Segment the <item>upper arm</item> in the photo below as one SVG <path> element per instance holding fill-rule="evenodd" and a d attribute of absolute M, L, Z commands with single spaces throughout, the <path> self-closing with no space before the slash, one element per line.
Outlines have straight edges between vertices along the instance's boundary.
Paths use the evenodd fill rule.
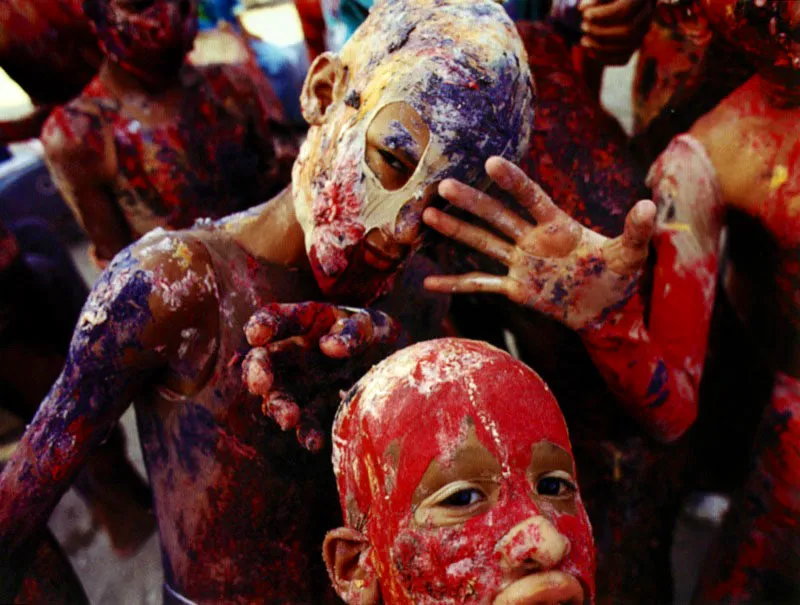
<path fill-rule="evenodd" d="M 115 156 L 112 141 L 101 118 L 92 113 L 70 105 L 56 110 L 46 122 L 42 134 L 46 160 L 54 181 L 62 195 L 94 244 L 99 258 L 109 260 L 131 241 L 130 232 L 112 191 Z"/>
<path fill-rule="evenodd" d="M 208 273 L 190 283 L 175 279 L 179 269 L 184 276 L 211 269 L 209 259 L 200 251 L 193 255 L 191 248 L 179 258 L 175 253 L 176 247 L 150 241 L 127 249 L 117 256 L 100 278 L 87 300 L 76 327 L 64 369 L 45 399 L 0 478 L 0 545 L 5 553 L 18 546 L 43 523 L 93 447 L 105 438 L 118 418 L 136 395 L 152 387 L 158 373 L 165 369 L 180 346 L 181 333 L 200 317 L 207 315 L 216 304 L 216 290 L 213 273 Z M 181 266 L 181 259 L 188 257 L 188 267 Z"/>

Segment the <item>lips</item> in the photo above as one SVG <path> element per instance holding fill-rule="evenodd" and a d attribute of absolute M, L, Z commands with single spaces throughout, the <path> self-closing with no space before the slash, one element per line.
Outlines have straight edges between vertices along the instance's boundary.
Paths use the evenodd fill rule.
<path fill-rule="evenodd" d="M 585 593 L 579 581 L 574 576 L 558 571 L 549 571 L 529 575 L 509 585 L 494 601 L 493 605 L 545 605 L 567 603 L 571 605 L 583 605 L 585 598 Z"/>
<path fill-rule="evenodd" d="M 374 268 L 383 271 L 389 271 L 396 268 L 400 264 L 403 259 L 404 255 L 400 253 L 389 252 L 372 244 L 368 240 L 364 242 L 364 258 L 365 262 Z"/>

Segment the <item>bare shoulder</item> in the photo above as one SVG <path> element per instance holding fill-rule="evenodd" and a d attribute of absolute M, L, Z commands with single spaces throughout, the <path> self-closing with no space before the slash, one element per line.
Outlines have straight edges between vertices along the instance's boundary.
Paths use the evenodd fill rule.
<path fill-rule="evenodd" d="M 208 250 L 202 244 L 187 233 L 156 230 L 117 254 L 95 284 L 79 320 L 78 331 L 89 335 L 101 327 L 103 332 L 113 332 L 115 341 L 130 340 L 146 350 L 168 353 L 180 340 L 180 333 L 188 327 L 215 327 L 205 319 L 215 317 L 218 306 L 216 279 Z"/>
<path fill-rule="evenodd" d="M 76 175 L 89 175 L 96 176 L 98 172 L 105 171 L 107 155 L 107 132 L 108 126 L 100 111 L 90 102 L 80 97 L 58 108 L 49 116 L 43 128 L 41 137 L 47 159 L 51 165 L 62 166 L 80 166 L 81 170 L 75 170 Z"/>

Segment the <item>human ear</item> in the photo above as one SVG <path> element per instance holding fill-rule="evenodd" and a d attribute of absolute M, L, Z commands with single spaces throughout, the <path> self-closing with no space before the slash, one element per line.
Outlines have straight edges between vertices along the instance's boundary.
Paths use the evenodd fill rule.
<path fill-rule="evenodd" d="M 377 579 L 374 569 L 366 562 L 370 547 L 366 538 L 360 533 L 350 528 L 342 527 L 328 532 L 323 543 L 323 555 L 328 573 L 334 588 L 340 598 L 349 605 L 377 605 L 380 601 L 380 593 Z"/>
<path fill-rule="evenodd" d="M 301 94 L 300 100 L 302 113 L 307 122 L 312 126 L 322 124 L 326 111 L 331 104 L 341 97 L 345 82 L 345 70 L 338 56 L 330 52 L 325 52 L 315 59 L 308 71 Z"/>

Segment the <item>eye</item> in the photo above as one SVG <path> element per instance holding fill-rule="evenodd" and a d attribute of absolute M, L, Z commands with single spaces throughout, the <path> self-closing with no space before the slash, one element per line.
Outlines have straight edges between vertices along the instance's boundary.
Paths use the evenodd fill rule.
<path fill-rule="evenodd" d="M 389 152 L 383 149 L 378 149 L 378 152 L 386 164 L 398 172 L 402 172 L 403 173 L 408 172 L 408 167 L 400 160 L 395 156 Z"/>
<path fill-rule="evenodd" d="M 454 493 L 439 503 L 443 506 L 454 507 L 465 507 L 484 501 L 486 498 L 485 494 L 479 489 L 475 488 L 465 488 Z"/>
<path fill-rule="evenodd" d="M 577 487 L 572 479 L 565 473 L 557 471 L 539 478 L 536 485 L 536 494 L 542 496 L 556 498 L 563 498 L 571 496 L 577 492 Z"/>

